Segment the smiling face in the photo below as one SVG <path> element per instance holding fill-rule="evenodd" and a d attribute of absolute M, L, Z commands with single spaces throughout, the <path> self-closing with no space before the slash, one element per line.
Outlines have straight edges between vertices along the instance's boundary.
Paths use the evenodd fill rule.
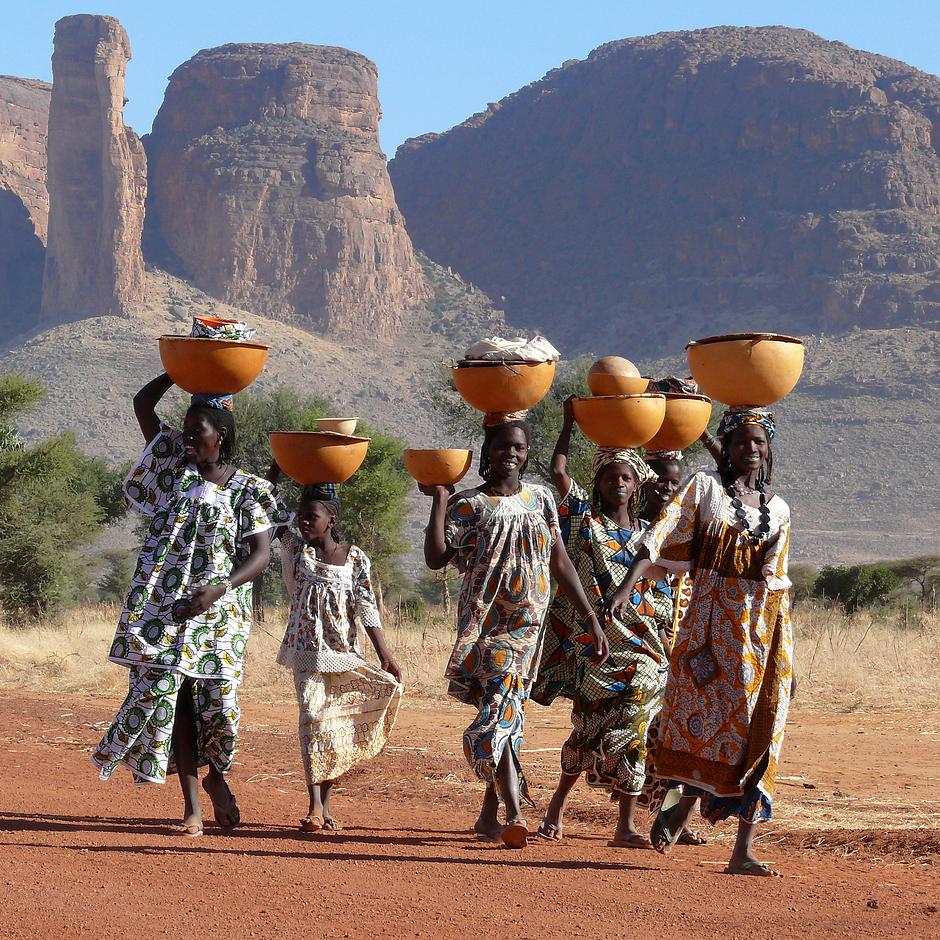
<path fill-rule="evenodd" d="M 730 433 L 727 444 L 727 451 L 734 471 L 739 475 L 757 472 L 766 460 L 769 452 L 769 443 L 765 429 L 758 425 L 742 425 Z"/>
<path fill-rule="evenodd" d="M 197 465 L 219 462 L 220 449 L 226 433 L 224 429 L 217 429 L 205 416 L 197 410 L 188 412 L 185 419 L 183 434 L 184 450 L 188 460 Z"/>
<path fill-rule="evenodd" d="M 322 502 L 318 500 L 306 500 L 299 505 L 297 515 L 297 523 L 301 536 L 308 542 L 322 539 L 332 528 L 336 521 L 336 515 Z"/>
<path fill-rule="evenodd" d="M 644 486 L 647 503 L 653 511 L 658 513 L 671 501 L 679 486 L 681 479 L 680 464 L 674 460 L 665 460 L 655 463 L 658 471 L 658 479 L 649 480 Z"/>
<path fill-rule="evenodd" d="M 529 445 L 524 430 L 517 426 L 508 426 L 497 431 L 489 445 L 488 453 L 491 471 L 494 478 L 503 479 L 519 475 L 527 461 L 529 450 Z"/>
<path fill-rule="evenodd" d="M 595 480 L 595 484 L 602 503 L 602 508 L 609 513 L 618 509 L 628 504 L 636 491 L 638 479 L 634 470 L 629 464 L 617 462 L 609 464 L 600 471 Z"/>

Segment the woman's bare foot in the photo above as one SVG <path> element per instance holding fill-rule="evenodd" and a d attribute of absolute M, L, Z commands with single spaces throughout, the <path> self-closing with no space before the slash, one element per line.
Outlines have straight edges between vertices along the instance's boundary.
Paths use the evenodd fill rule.
<path fill-rule="evenodd" d="M 622 831 L 618 828 L 615 832 L 613 838 L 608 842 L 608 846 L 619 848 L 626 848 L 647 849 L 652 848 L 652 843 L 643 835 L 635 830 L 630 830 Z"/>
<path fill-rule="evenodd" d="M 473 831 L 481 840 L 499 842 L 501 838 L 502 826 L 498 820 L 500 803 L 497 791 L 493 784 L 488 784 L 486 789 L 478 818 L 473 826 Z"/>
<path fill-rule="evenodd" d="M 506 825 L 502 828 L 500 837 L 502 842 L 506 847 L 514 849 L 521 849 L 526 847 L 529 831 L 525 818 L 517 817 L 507 821 Z"/>
<path fill-rule="evenodd" d="M 174 828 L 183 835 L 191 838 L 198 837 L 203 835 L 203 827 L 201 814 L 198 810 L 185 815 L 181 823 Z"/>
<path fill-rule="evenodd" d="M 210 797 L 213 805 L 214 817 L 219 826 L 223 828 L 233 828 L 241 822 L 240 812 L 236 800 L 223 775 L 212 768 L 202 782 L 203 788 Z"/>
<path fill-rule="evenodd" d="M 686 827 L 680 836 L 677 844 L 691 846 L 700 846 L 708 844 L 708 839 L 700 834 Z"/>
<path fill-rule="evenodd" d="M 502 833 L 502 826 L 498 821 L 492 821 L 484 818 L 482 814 L 475 822 L 473 826 L 473 831 L 481 841 L 500 842 Z"/>

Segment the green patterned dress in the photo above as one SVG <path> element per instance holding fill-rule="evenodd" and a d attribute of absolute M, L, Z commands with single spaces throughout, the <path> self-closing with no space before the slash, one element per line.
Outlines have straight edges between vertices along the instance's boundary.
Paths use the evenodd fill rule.
<path fill-rule="evenodd" d="M 223 773 L 231 767 L 239 722 L 238 690 L 251 623 L 252 592 L 250 583 L 232 589 L 202 615 L 187 620 L 182 611 L 189 596 L 200 586 L 223 583 L 250 554 L 247 538 L 287 522 L 289 517 L 268 482 L 238 469 L 223 487 L 205 480 L 186 458 L 181 433 L 163 425 L 125 481 L 124 490 L 131 508 L 151 519 L 108 658 L 130 669 L 129 695 L 91 758 L 106 780 L 121 762 L 129 766 L 136 781 L 162 783 L 173 770 L 171 742 L 177 695 L 188 676 L 195 704 L 201 765 L 211 763 Z"/>

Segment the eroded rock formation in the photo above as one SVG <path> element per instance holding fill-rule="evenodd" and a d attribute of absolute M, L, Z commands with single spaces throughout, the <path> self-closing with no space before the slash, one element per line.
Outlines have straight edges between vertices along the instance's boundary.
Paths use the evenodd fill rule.
<path fill-rule="evenodd" d="M 51 86 L 43 82 L 4 76 L 0 76 L 0 321 L 15 326 L 35 319 L 39 306 L 48 215 L 48 200 L 46 188 L 46 140 Z"/>
<path fill-rule="evenodd" d="M 62 18 L 56 23 L 53 58 L 53 88 L 49 119 L 48 159 L 49 229 L 43 284 L 42 317 L 45 322 L 109 314 L 126 315 L 130 306 L 143 300 L 144 274 L 141 241 L 146 195 L 146 159 L 140 139 L 123 123 L 125 73 L 131 50 L 127 34 L 116 19 L 106 16 L 78 15 Z"/>
<path fill-rule="evenodd" d="M 510 319 L 539 325 L 574 348 L 661 350 L 669 330 L 685 339 L 730 327 L 836 330 L 929 322 L 940 314 L 940 80 L 904 64 L 791 28 L 720 28 L 616 41 L 557 69 L 443 135 L 427 135 L 404 143 L 389 168 L 414 244 L 505 301 Z"/>
<path fill-rule="evenodd" d="M 235 305 L 326 331 L 397 330 L 405 311 L 428 293 L 394 198 L 378 136 L 377 72 L 373 63 L 361 55 L 339 48 L 304 45 L 235 44 L 202 51 L 174 71 L 147 145 L 150 170 L 147 244 L 154 246 L 155 259 L 171 265 L 203 289 Z"/>

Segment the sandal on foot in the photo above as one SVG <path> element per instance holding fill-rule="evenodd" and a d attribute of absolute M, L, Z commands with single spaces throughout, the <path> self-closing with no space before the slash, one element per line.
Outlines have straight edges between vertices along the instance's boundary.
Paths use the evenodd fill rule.
<path fill-rule="evenodd" d="M 639 849 L 647 849 L 652 848 L 651 842 L 645 837 L 638 833 L 635 833 L 625 838 L 615 838 L 607 842 L 608 847 L 620 848 Z"/>
<path fill-rule="evenodd" d="M 650 841 L 653 847 L 662 854 L 668 854 L 679 839 L 683 830 L 679 828 L 678 832 L 672 832 L 669 827 L 669 814 L 671 810 L 661 810 L 657 815 L 650 832 Z"/>
<path fill-rule="evenodd" d="M 212 801 L 214 817 L 217 824 L 224 829 L 231 829 L 239 825 L 241 821 L 240 812 L 234 795 L 226 784 L 228 799 L 224 804 L 217 802 L 215 797 L 207 785 L 208 778 L 205 778 L 202 783 L 203 788 Z"/>
<path fill-rule="evenodd" d="M 502 840 L 501 836 L 502 828 L 497 822 L 495 830 L 491 830 L 481 827 L 478 820 L 470 830 L 478 841 L 494 843 L 500 843 Z"/>
<path fill-rule="evenodd" d="M 561 841 L 563 838 L 563 831 L 562 826 L 548 822 L 544 817 L 537 831 L 536 835 L 541 838 L 548 841 Z"/>
<path fill-rule="evenodd" d="M 526 847 L 529 831 L 527 825 L 522 820 L 503 826 L 500 837 L 502 842 L 506 847 L 514 849 L 521 849 Z"/>
<path fill-rule="evenodd" d="M 321 831 L 325 826 L 325 821 L 322 815 L 312 814 L 300 819 L 299 827 L 300 831 L 310 833 Z"/>
<path fill-rule="evenodd" d="M 764 862 L 749 859 L 735 866 L 729 865 L 724 869 L 724 873 L 732 875 L 744 875 L 762 877 L 782 877 L 780 873 Z"/>
<path fill-rule="evenodd" d="M 187 825 L 181 824 L 173 828 L 183 836 L 189 838 L 195 838 L 203 836 L 204 833 L 202 823 L 196 823 Z"/>
<path fill-rule="evenodd" d="M 322 827 L 323 831 L 336 832 L 342 830 L 342 825 L 331 816 L 324 816 L 323 826 Z"/>

